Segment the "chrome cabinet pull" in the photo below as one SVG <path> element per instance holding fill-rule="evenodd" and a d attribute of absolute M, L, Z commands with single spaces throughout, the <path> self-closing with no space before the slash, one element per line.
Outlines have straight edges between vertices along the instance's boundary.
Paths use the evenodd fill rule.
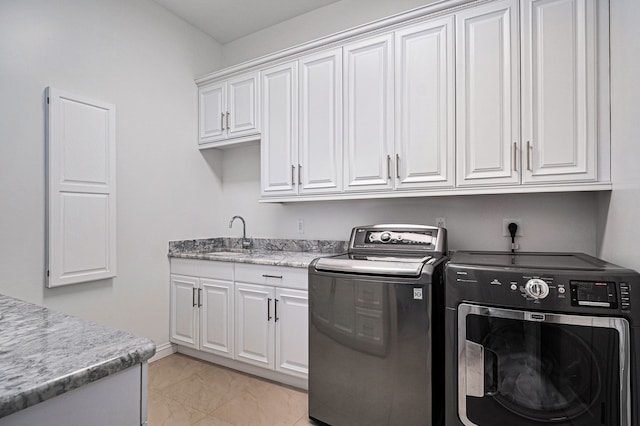
<path fill-rule="evenodd" d="M 396 154 L 396 175 L 397 179 L 400 179 L 399 166 L 399 160 L 400 162 L 399 154 Z"/>
<path fill-rule="evenodd" d="M 298 185 L 301 185 L 301 166 L 302 165 L 298 164 Z"/>
<path fill-rule="evenodd" d="M 225 129 L 224 122 L 225 114 L 223 113 L 221 113 L 221 123 L 220 121 L 221 127 L 221 131 L 224 131 Z"/>
<path fill-rule="evenodd" d="M 271 314 L 270 313 L 270 304 L 272 299 L 270 298 L 268 298 L 267 301 L 267 308 L 268 306 L 267 315 L 267 319 L 269 322 L 272 318 Z"/>
<path fill-rule="evenodd" d="M 195 307 L 196 307 L 197 303 L 196 302 L 196 287 L 192 288 L 192 306 Z"/>
<path fill-rule="evenodd" d="M 284 277 L 280 275 L 281 276 L 275 275 L 263 274 L 262 276 L 266 278 L 276 278 L 281 279 Z"/>
<path fill-rule="evenodd" d="M 294 186 L 295 184 L 294 176 L 295 172 L 295 167 L 294 165 L 290 166 L 292 167 L 291 174 L 291 185 Z"/>
<path fill-rule="evenodd" d="M 514 142 L 513 145 L 513 170 L 517 172 L 517 142 Z"/>
<path fill-rule="evenodd" d="M 527 170 L 532 171 L 533 171 L 531 165 L 531 152 L 533 148 L 530 142 L 531 141 L 527 141 Z"/>
<path fill-rule="evenodd" d="M 229 122 L 229 118 L 230 114 L 228 111 L 226 114 L 226 124 L 227 130 L 230 130 Z"/>
<path fill-rule="evenodd" d="M 198 307 L 202 307 L 202 289 L 198 289 Z"/>
<path fill-rule="evenodd" d="M 277 309 L 278 303 L 278 299 L 274 299 L 274 322 L 277 322 L 279 318 L 278 319 Z"/>
<path fill-rule="evenodd" d="M 387 162 L 388 180 L 392 179 L 391 178 L 391 174 L 390 165 L 391 158 L 390 155 L 387 155 Z"/>

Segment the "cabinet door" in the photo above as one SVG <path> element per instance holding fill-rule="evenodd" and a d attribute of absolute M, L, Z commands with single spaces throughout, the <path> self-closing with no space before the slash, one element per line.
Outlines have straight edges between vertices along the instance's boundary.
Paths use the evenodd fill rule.
<path fill-rule="evenodd" d="M 235 303 L 236 319 L 235 323 L 236 359 L 245 362 L 262 367 L 272 369 L 274 368 L 274 325 L 274 291 L 273 287 L 236 283 L 235 288 Z"/>
<path fill-rule="evenodd" d="M 176 275 L 172 275 L 170 284 L 171 288 L 170 313 L 170 330 L 171 342 L 196 349 L 198 349 L 198 316 L 199 310 L 197 306 L 197 300 L 198 278 Z"/>
<path fill-rule="evenodd" d="M 523 140 L 526 159 L 523 169 L 523 183 L 558 181 L 596 180 L 597 132 L 596 82 L 597 64 L 596 55 L 596 0 L 525 0 L 523 4 L 522 37 L 523 63 L 522 73 L 523 89 Z"/>
<path fill-rule="evenodd" d="M 513 184 L 519 183 L 519 162 L 513 158 L 519 155 L 519 76 L 518 29 L 518 0 L 502 0 L 462 11 L 456 15 L 456 96 L 457 182 L 458 186 Z"/>
<path fill-rule="evenodd" d="M 396 117 L 395 160 L 396 178 L 396 188 L 444 187 L 453 185 L 455 131 L 454 126 L 454 76 L 453 16 L 427 22 L 396 31 L 395 35 Z"/>
<path fill-rule="evenodd" d="M 233 311 L 233 282 L 201 278 L 200 283 L 201 294 L 199 299 L 201 304 L 200 311 L 201 327 L 200 346 L 201 350 L 229 358 L 233 358 L 234 354 Z"/>
<path fill-rule="evenodd" d="M 199 88 L 199 143 L 203 143 L 225 139 L 227 135 L 226 128 L 226 109 L 225 101 L 226 97 L 225 82 L 204 86 Z"/>
<path fill-rule="evenodd" d="M 261 83 L 262 123 L 261 154 L 261 171 L 262 195 L 289 195 L 297 193 L 297 136 L 298 109 L 297 92 L 297 63 L 289 63 L 262 71 Z"/>
<path fill-rule="evenodd" d="M 344 53 L 345 157 L 344 167 L 345 191 L 358 191 L 376 189 L 392 189 L 392 182 L 393 120 L 393 81 L 393 34 L 387 34 L 344 46 Z"/>
<path fill-rule="evenodd" d="M 228 96 L 227 97 L 227 108 L 225 120 L 225 124 L 228 131 L 228 137 L 239 137 L 257 133 L 259 129 L 258 98 L 258 72 L 254 72 L 229 79 L 227 83 Z"/>
<path fill-rule="evenodd" d="M 308 377 L 308 292 L 304 291 L 276 288 L 275 304 L 276 348 L 276 371 L 304 378 Z"/>
<path fill-rule="evenodd" d="M 300 76 L 299 106 L 300 114 L 299 121 L 300 125 L 299 150 L 298 154 L 300 182 L 299 193 L 310 193 L 340 192 L 342 188 L 342 49 L 336 49 L 328 52 L 323 52 L 302 58 L 299 62 Z"/>

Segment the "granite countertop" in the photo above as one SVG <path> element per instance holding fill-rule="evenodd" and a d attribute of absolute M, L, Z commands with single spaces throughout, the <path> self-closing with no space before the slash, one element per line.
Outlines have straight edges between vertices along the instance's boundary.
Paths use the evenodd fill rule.
<path fill-rule="evenodd" d="M 263 265 L 307 268 L 313 259 L 347 252 L 347 245 L 346 241 L 322 240 L 294 240 L 272 239 L 252 239 L 252 249 L 241 249 L 241 239 L 221 238 L 175 241 L 169 242 L 169 257 L 180 258 L 223 261 L 230 262 L 259 264 Z"/>
<path fill-rule="evenodd" d="M 31 406 L 148 360 L 155 352 L 155 344 L 150 340 L 127 333 L 6 296 L 0 294 L 0 418 Z"/>

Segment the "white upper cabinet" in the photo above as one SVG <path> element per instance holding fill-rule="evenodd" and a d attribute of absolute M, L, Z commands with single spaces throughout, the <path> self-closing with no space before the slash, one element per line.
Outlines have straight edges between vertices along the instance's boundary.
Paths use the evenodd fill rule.
<path fill-rule="evenodd" d="M 298 111 L 297 82 L 297 62 L 292 62 L 263 70 L 261 74 L 263 124 L 261 146 L 261 180 L 263 196 L 276 195 L 290 195 L 297 194 L 298 162 Z"/>
<path fill-rule="evenodd" d="M 454 59 L 453 16 L 441 19 L 433 20 L 399 30 L 395 32 L 395 95 L 396 102 L 395 113 L 395 188 L 400 189 L 408 189 L 432 187 L 452 187 L 454 183 L 454 139 L 455 135 L 454 96 Z"/>
<path fill-rule="evenodd" d="M 299 98 L 299 129 L 298 174 L 299 194 L 338 192 L 342 190 L 342 60 L 342 49 L 335 49 L 307 56 L 299 60 L 300 83 Z"/>
<path fill-rule="evenodd" d="M 518 24 L 518 0 L 503 0 L 464 10 L 456 14 L 456 80 L 457 182 L 458 186 L 516 184 L 520 182 L 517 157 L 520 138 Z"/>
<path fill-rule="evenodd" d="M 258 88 L 258 71 L 237 76 L 225 81 L 213 83 L 199 88 L 199 144 L 205 144 L 223 141 L 230 139 L 241 138 L 257 139 L 259 131 Z"/>
<path fill-rule="evenodd" d="M 596 0 L 524 0 L 522 14 L 522 94 L 523 98 L 522 141 L 526 157 L 523 169 L 523 183 L 593 180 L 596 180 L 597 134 L 598 115 L 597 94 L 597 75 Z"/>
<path fill-rule="evenodd" d="M 345 191 L 382 190 L 393 188 L 392 171 L 392 159 L 394 130 L 393 126 L 394 90 L 393 61 L 393 33 L 361 40 L 344 46 L 344 123 L 345 127 L 344 184 Z"/>

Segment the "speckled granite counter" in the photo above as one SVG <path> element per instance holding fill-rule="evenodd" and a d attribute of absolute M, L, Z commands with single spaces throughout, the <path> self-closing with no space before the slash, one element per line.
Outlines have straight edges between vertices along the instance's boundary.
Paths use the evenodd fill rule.
<path fill-rule="evenodd" d="M 113 329 L 0 294 L 0 418 L 8 415 L 146 361 L 155 354 L 155 345 L 151 340 Z"/>
<path fill-rule="evenodd" d="M 169 242 L 169 257 L 259 264 L 266 265 L 305 268 L 316 258 L 329 256 L 347 251 L 347 242 L 330 240 L 293 240 L 271 239 L 252 239 L 253 247 L 249 250 L 241 250 L 241 239 L 229 238 L 214 238 L 208 239 L 177 241 Z"/>

